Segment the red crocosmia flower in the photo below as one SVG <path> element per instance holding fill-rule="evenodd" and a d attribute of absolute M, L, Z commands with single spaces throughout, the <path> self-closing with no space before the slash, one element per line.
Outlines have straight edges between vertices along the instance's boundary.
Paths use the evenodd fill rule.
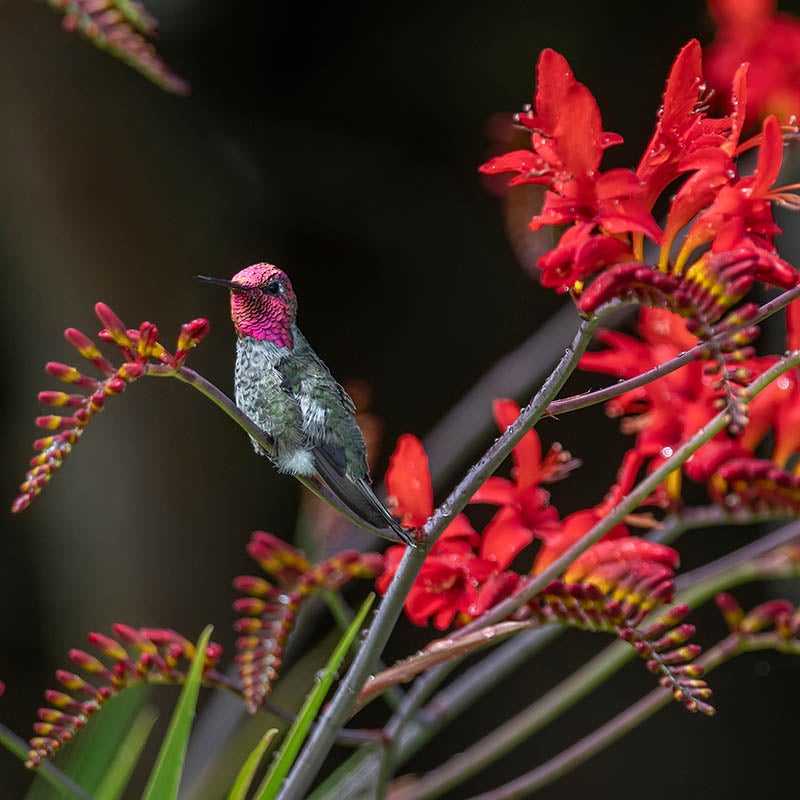
<path fill-rule="evenodd" d="M 576 80 L 565 59 L 549 49 L 538 60 L 535 104 L 516 117 L 518 124 L 531 131 L 530 151 L 516 150 L 482 165 L 483 173 L 512 173 L 511 184 L 534 183 L 546 187 L 542 208 L 528 223 L 534 232 L 545 226 L 568 226 L 557 245 L 537 259 L 543 285 L 580 296 L 579 309 L 590 314 L 612 298 L 633 296 L 645 304 L 673 308 L 696 323 L 694 328 L 706 330 L 742 299 L 756 281 L 785 288 L 797 282 L 797 272 L 776 254 L 772 239 L 781 231 L 773 220 L 773 204 L 800 208 L 795 186 L 772 188 L 781 166 L 784 132 L 797 132 L 798 125 L 781 125 L 776 118 L 768 118 L 760 135 L 740 142 L 748 103 L 748 64 L 738 62 L 726 77 L 729 101 L 729 112 L 718 117 L 710 117 L 700 43 L 692 39 L 679 53 L 670 72 L 655 130 L 635 172 L 627 169 L 600 170 L 604 149 L 622 139 L 603 131 L 599 107 L 588 89 Z M 740 177 L 736 159 L 742 152 L 759 146 L 759 163 L 753 175 Z M 671 193 L 663 232 L 651 214 L 654 206 L 668 189 Z M 660 246 L 656 263 L 645 262 L 645 237 Z"/>
<path fill-rule="evenodd" d="M 489 477 L 472 498 L 471 503 L 484 503 L 501 506 L 484 531 L 481 553 L 484 557 L 496 560 L 500 569 L 504 569 L 523 548 L 555 527 L 558 521 L 558 513 L 549 503 L 549 494 L 540 484 L 561 479 L 579 464 L 556 444 L 543 459 L 539 436 L 533 430 L 525 434 L 512 451 L 513 467 L 510 480 L 495 476 Z M 498 428 L 502 431 L 515 422 L 521 412 L 515 401 L 502 399 L 494 401 L 493 410 Z"/>
<path fill-rule="evenodd" d="M 625 536 L 614 539 L 606 539 L 592 546 L 574 561 L 572 565 L 565 571 L 564 578 L 566 582 L 585 581 L 599 566 L 611 563 L 620 563 L 630 564 L 633 560 L 658 564 L 668 568 L 672 573 L 679 565 L 680 561 L 678 552 L 668 546 L 631 536 Z"/>
<path fill-rule="evenodd" d="M 772 215 L 771 200 L 773 196 L 772 187 L 782 166 L 783 136 L 779 123 L 774 116 L 769 116 L 764 122 L 756 170 L 753 174 L 721 187 L 709 207 L 697 216 L 687 235 L 682 251 L 688 253 L 706 242 L 713 241 L 712 252 L 718 252 L 746 248 L 772 252 L 772 238 L 781 232 Z M 795 278 L 794 271 L 790 269 L 791 278 Z"/>
<path fill-rule="evenodd" d="M 636 442 L 622 467 L 628 479 L 634 477 L 645 463 L 651 470 L 666 459 L 717 413 L 719 400 L 723 395 L 718 376 L 706 372 L 703 362 L 695 361 L 646 385 L 625 393 L 610 401 L 606 407 L 610 416 L 627 416 L 622 425 L 623 432 L 636 434 Z M 696 344 L 697 340 L 686 328 L 686 322 L 678 315 L 662 309 L 642 308 L 637 329 L 640 339 L 618 332 L 604 331 L 597 336 L 609 349 L 585 354 L 580 361 L 581 368 L 627 378 L 671 359 Z M 748 425 L 741 437 L 733 438 L 723 431 L 692 455 L 684 466 L 684 473 L 694 481 L 706 481 L 719 465 L 732 458 L 749 456 L 776 421 L 776 408 L 786 396 L 792 380 L 779 381 L 758 395 L 750 404 Z M 776 361 L 775 357 L 750 357 L 740 364 L 755 378 Z"/>
<path fill-rule="evenodd" d="M 407 615 L 414 624 L 423 625 L 431 618 L 436 627 L 443 630 L 450 626 L 457 615 L 468 615 L 477 598 L 479 585 L 506 567 L 515 554 L 502 533 L 494 533 L 483 539 L 472 527 L 465 515 L 460 514 L 452 521 L 430 552 L 406 600 L 405 607 Z M 403 519 L 403 524 L 415 527 L 422 525 L 433 512 L 433 494 L 427 457 L 420 441 L 414 436 L 407 434 L 400 437 L 385 477 L 391 509 Z M 375 584 L 379 592 L 385 593 L 405 552 L 404 546 L 391 546 L 386 550 L 384 571 Z"/>
<path fill-rule="evenodd" d="M 406 614 L 413 624 L 423 626 L 432 618 L 433 625 L 443 631 L 452 624 L 457 614 L 468 615 L 478 596 L 478 585 L 497 572 L 495 565 L 491 562 L 476 556 L 474 547 L 479 537 L 463 515 L 459 515 L 447 529 L 431 550 L 405 602 Z M 391 546 L 386 550 L 384 571 L 376 582 L 376 588 L 382 594 L 386 592 L 405 551 L 404 546 Z"/>
<path fill-rule="evenodd" d="M 658 464 L 715 415 L 714 402 L 721 393 L 714 388 L 714 377 L 706 374 L 702 362 L 696 361 L 646 385 L 622 394 L 608 403 L 606 409 L 610 416 L 632 415 L 623 423 L 623 431 L 637 435 L 635 449 L 642 462 L 653 458 Z M 620 378 L 629 378 L 668 360 L 697 344 L 697 338 L 688 333 L 683 318 L 666 310 L 642 308 L 637 330 L 641 339 L 617 332 L 602 331 L 597 338 L 609 347 L 604 351 L 588 353 L 581 358 L 580 365 L 582 369 L 610 374 Z"/>
<path fill-rule="evenodd" d="M 718 378 L 705 372 L 703 362 L 695 361 L 646 385 L 622 394 L 608 403 L 606 409 L 610 416 L 626 416 L 622 426 L 623 432 L 636 434 L 635 453 L 626 463 L 626 469 L 635 475 L 646 462 L 651 469 L 661 463 L 717 413 L 715 403 L 722 391 L 714 385 Z M 697 339 L 687 331 L 685 321 L 678 315 L 662 309 L 642 308 L 637 329 L 641 340 L 620 332 L 604 331 L 597 336 L 609 349 L 585 354 L 580 361 L 580 368 L 613 375 L 620 378 L 628 378 L 677 356 L 697 343 Z M 703 462 L 706 445 L 694 455 L 696 469 Z M 729 442 L 727 434 L 721 433 L 714 441 Z"/>
<path fill-rule="evenodd" d="M 742 62 L 750 62 L 747 82 L 749 98 L 747 116 L 748 123 L 752 124 L 772 113 L 785 120 L 800 113 L 800 20 L 787 14 L 778 14 L 775 0 L 708 0 L 709 11 L 717 25 L 717 37 L 705 50 L 705 72 L 709 84 L 723 99 L 727 98 L 732 76 Z"/>
<path fill-rule="evenodd" d="M 598 269 L 612 264 L 632 259 L 630 245 L 622 239 L 593 232 L 595 227 L 592 223 L 575 224 L 566 230 L 562 236 L 558 246 L 540 257 L 537 265 L 542 270 L 541 281 L 543 286 L 562 292 L 567 290 L 577 282 L 582 281 Z"/>
<path fill-rule="evenodd" d="M 552 528 L 542 536 L 543 544 L 537 555 L 532 568 L 532 574 L 539 574 L 574 544 L 605 516 L 596 508 L 578 511 L 570 515 L 560 522 L 556 528 Z M 626 526 L 620 523 L 612 528 L 603 538 L 601 542 L 617 539 L 628 536 L 628 530 Z"/>
<path fill-rule="evenodd" d="M 741 457 L 753 456 L 756 449 L 771 431 L 774 436 L 770 457 L 773 463 L 784 470 L 795 455 L 800 454 L 800 374 L 796 368 L 785 373 L 767 386 L 751 403 L 749 422 L 740 440 L 745 452 L 735 454 Z M 796 300 L 787 307 L 786 317 L 787 323 L 786 350 L 792 352 L 800 350 L 800 301 Z M 777 361 L 777 357 L 764 357 L 761 361 L 767 366 Z"/>
<path fill-rule="evenodd" d="M 636 175 L 646 186 L 646 196 L 652 203 L 679 174 L 678 164 L 685 156 L 687 146 L 700 134 L 704 116 L 697 113 L 698 97 L 703 84 L 700 44 L 692 39 L 679 53 L 671 69 L 666 86 L 662 107 L 655 131 L 637 168 Z"/>
<path fill-rule="evenodd" d="M 663 237 L 647 206 L 640 202 L 644 186 L 632 171 L 623 169 L 600 172 L 599 167 L 604 149 L 623 140 L 617 135 L 603 131 L 600 111 L 590 91 L 577 81 L 564 57 L 552 50 L 543 50 L 537 66 L 537 88 L 534 108 L 528 108 L 516 118 L 518 123 L 531 131 L 531 151 L 515 151 L 491 160 L 480 168 L 487 174 L 516 173 L 509 183 L 537 183 L 548 187 L 542 211 L 531 220 L 531 228 L 536 231 L 543 226 L 576 223 L 584 228 L 579 241 L 563 242 L 564 250 L 538 266 L 546 271 L 546 283 L 560 292 L 568 291 L 572 284 L 608 264 L 633 257 L 629 242 L 621 240 L 622 245 L 598 246 L 584 251 L 579 264 L 572 269 L 567 266 L 576 246 L 588 242 L 594 233 L 615 236 L 633 232 L 646 235 L 659 243 Z M 598 260 L 593 264 L 588 257 L 595 252 Z"/>
<path fill-rule="evenodd" d="M 668 78 L 662 107 L 654 133 L 636 170 L 636 174 L 646 187 L 644 196 L 651 205 L 671 182 L 688 170 L 706 170 L 701 184 L 707 185 L 711 175 L 724 173 L 731 164 L 737 149 L 746 100 L 744 81 L 748 65 L 744 65 L 728 77 L 733 79 L 730 114 L 718 119 L 707 117 L 702 100 L 702 94 L 705 88 L 700 43 L 692 39 L 680 51 L 672 67 Z M 704 159 L 718 159 L 713 163 L 706 164 Z M 688 194 L 693 194 L 700 189 L 699 184 Z M 689 213 L 683 224 L 693 217 L 694 213 Z"/>

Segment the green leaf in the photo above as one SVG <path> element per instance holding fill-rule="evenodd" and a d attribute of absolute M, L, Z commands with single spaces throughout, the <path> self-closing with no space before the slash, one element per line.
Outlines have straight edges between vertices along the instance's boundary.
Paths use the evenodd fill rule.
<path fill-rule="evenodd" d="M 106 772 L 95 793 L 95 800 L 116 800 L 121 796 L 140 757 L 158 715 L 156 710 L 151 707 L 145 707 L 138 714 L 119 747 L 111 762 L 107 767 Z"/>
<path fill-rule="evenodd" d="M 324 668 L 318 673 L 316 685 L 308 695 L 296 719 L 290 728 L 272 765 L 257 791 L 254 800 L 272 800 L 276 795 L 306 738 L 311 725 L 316 717 L 335 678 L 339 668 L 361 628 L 374 601 L 375 596 L 373 592 L 365 600 L 356 616 L 344 634 Z"/>
<path fill-rule="evenodd" d="M 141 800 L 173 800 L 177 796 L 202 677 L 206 650 L 213 627 L 208 625 L 201 634 L 187 680 L 182 690 L 167 731 Z"/>
<path fill-rule="evenodd" d="M 278 728 L 272 728 L 267 731 L 249 755 L 243 764 L 228 795 L 227 800 L 244 800 L 253 780 L 255 774 L 270 744 L 278 732 Z"/>

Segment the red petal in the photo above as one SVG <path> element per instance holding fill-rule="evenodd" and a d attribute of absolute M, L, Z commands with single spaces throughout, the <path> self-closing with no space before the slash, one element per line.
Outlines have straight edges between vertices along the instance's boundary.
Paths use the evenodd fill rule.
<path fill-rule="evenodd" d="M 421 443 L 416 437 L 410 434 L 404 434 L 399 438 L 395 451 L 391 457 L 385 478 L 386 486 L 394 512 L 412 526 L 421 526 L 433 512 L 433 493 L 427 456 Z"/>
<path fill-rule="evenodd" d="M 612 540 L 602 541 L 594 545 L 577 558 L 564 574 L 564 580 L 568 582 L 580 582 L 601 564 L 612 562 L 623 562 L 642 561 L 660 564 L 674 571 L 679 563 L 679 554 L 672 548 L 636 537 L 625 537 Z"/>
<path fill-rule="evenodd" d="M 788 306 L 786 315 L 787 329 L 787 349 L 791 351 L 800 349 L 800 300 L 795 300 Z"/>
<path fill-rule="evenodd" d="M 505 570 L 522 550 L 533 541 L 533 533 L 523 522 L 518 508 L 507 506 L 497 512 L 484 530 L 480 550 L 480 557 L 492 561 L 499 571 Z"/>
<path fill-rule="evenodd" d="M 737 70 L 733 78 L 731 94 L 731 103 L 732 109 L 730 117 L 731 123 L 731 130 L 729 140 L 731 144 L 731 149 L 735 148 L 738 144 L 743 126 L 746 118 L 747 102 L 747 76 L 749 64 L 744 62 Z"/>
<path fill-rule="evenodd" d="M 514 172 L 525 174 L 541 172 L 547 169 L 547 163 L 540 157 L 528 150 L 516 150 L 494 158 L 480 166 L 479 171 L 488 174 L 496 174 Z"/>
<path fill-rule="evenodd" d="M 751 198 L 763 197 L 776 181 L 781 167 L 783 151 L 783 136 L 780 124 L 774 114 L 770 115 L 763 123 L 761 143 L 759 149 L 758 161 L 751 190 Z"/>
<path fill-rule="evenodd" d="M 566 59 L 561 54 L 547 47 L 541 52 L 537 65 L 537 87 L 535 101 L 536 113 L 540 120 L 541 126 L 546 134 L 552 135 L 558 122 L 566 96 L 572 87 L 577 83 Z"/>
<path fill-rule="evenodd" d="M 702 81 L 702 54 L 700 44 L 696 39 L 691 39 L 681 50 L 676 58 L 670 71 L 664 96 L 663 112 L 659 126 L 663 129 L 670 130 L 680 124 L 687 117 L 693 113 Z"/>
<path fill-rule="evenodd" d="M 517 486 L 521 489 L 538 484 L 541 480 L 541 444 L 537 433 L 533 429 L 525 434 L 518 444 L 514 447 L 512 455 L 516 468 L 514 479 Z M 494 417 L 499 429 L 502 433 L 518 419 L 520 411 L 518 404 L 512 400 L 504 399 L 496 399 L 493 404 Z"/>
<path fill-rule="evenodd" d="M 553 133 L 558 153 L 567 171 L 574 175 L 587 175 L 593 173 L 599 166 L 603 151 L 603 136 L 601 115 L 595 99 L 587 87 L 576 82 L 571 88 L 567 97 L 562 100 L 564 105 L 558 125 Z"/>
<path fill-rule="evenodd" d="M 469 503 L 485 503 L 498 506 L 505 505 L 515 502 L 517 495 L 517 489 L 514 483 L 504 478 L 493 476 L 488 478 L 472 497 Z"/>

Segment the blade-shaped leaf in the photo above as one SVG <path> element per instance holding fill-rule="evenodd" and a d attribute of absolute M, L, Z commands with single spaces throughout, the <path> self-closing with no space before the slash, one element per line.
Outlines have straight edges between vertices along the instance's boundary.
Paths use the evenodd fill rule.
<path fill-rule="evenodd" d="M 295 721 L 290 728 L 272 765 L 256 793 L 254 800 L 269 800 L 275 797 L 278 789 L 286 776 L 307 736 L 308 732 L 322 705 L 340 666 L 362 626 L 373 604 L 375 596 L 373 592 L 367 597 L 350 625 L 342 637 L 323 670 L 318 675 L 316 684 L 307 697 Z"/>
<path fill-rule="evenodd" d="M 121 797 L 140 756 L 158 716 L 157 711 L 151 707 L 145 707 L 138 714 L 117 751 L 94 795 L 95 800 L 116 800 Z"/>
<path fill-rule="evenodd" d="M 195 656 L 186 682 L 182 690 L 168 729 L 141 800 L 171 800 L 177 796 L 202 676 L 206 650 L 213 627 L 208 625 L 201 635 L 196 648 Z"/>
<path fill-rule="evenodd" d="M 272 728 L 266 732 L 244 762 L 228 795 L 227 800 L 245 800 L 246 795 L 249 790 L 256 772 L 270 744 L 278 732 L 278 728 Z"/>

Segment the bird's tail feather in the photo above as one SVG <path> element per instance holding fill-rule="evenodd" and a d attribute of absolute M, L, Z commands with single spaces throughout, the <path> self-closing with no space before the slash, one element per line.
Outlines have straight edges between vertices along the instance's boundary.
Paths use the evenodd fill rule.
<path fill-rule="evenodd" d="M 318 449 L 315 453 L 315 465 L 319 474 L 332 494 L 361 522 L 369 525 L 366 529 L 383 537 L 396 541 L 400 541 L 415 548 L 416 542 L 410 531 L 403 528 L 391 515 L 375 494 L 370 485 L 365 479 L 352 479 L 342 473 L 333 460 L 328 458 L 324 450 Z"/>

